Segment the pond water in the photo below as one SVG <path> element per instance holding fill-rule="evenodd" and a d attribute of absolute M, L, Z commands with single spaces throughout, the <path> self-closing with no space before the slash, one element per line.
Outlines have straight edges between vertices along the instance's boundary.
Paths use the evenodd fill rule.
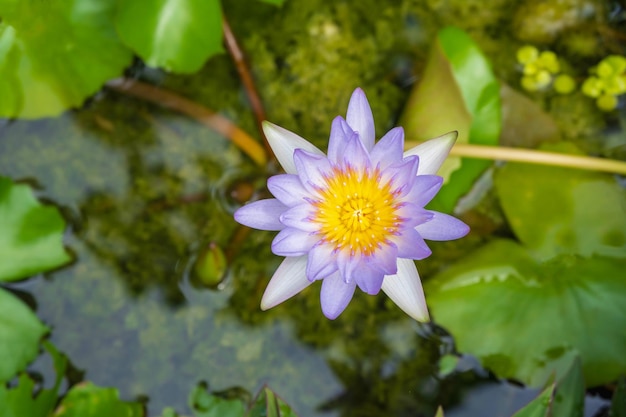
<path fill-rule="evenodd" d="M 51 340 L 91 382 L 119 388 L 123 399 L 146 398 L 149 416 L 157 417 L 166 405 L 188 414 L 187 395 L 202 380 L 214 391 L 240 387 L 254 394 L 266 383 L 304 416 L 432 416 L 440 403 L 448 416 L 509 416 L 539 392 L 497 380 L 468 356 L 462 358 L 452 375 L 439 375 L 439 358 L 454 349 L 452 337 L 434 324 L 419 326 L 384 297 L 369 297 L 360 293 L 337 321 L 327 321 L 319 310 L 319 289 L 315 285 L 290 301 L 267 312 L 260 312 L 259 301 L 271 274 L 281 260 L 269 251 L 272 233 L 252 231 L 240 242 L 232 213 L 252 191 L 260 196 L 267 175 L 226 139 L 190 118 L 106 89 L 81 109 L 54 119 L 6 122 L 0 128 L 0 174 L 34 184 L 41 198 L 58 206 L 69 224 L 65 242 L 76 258 L 72 265 L 14 286 L 52 329 Z M 343 112 L 351 90 L 361 84 L 369 95 L 380 132 L 393 125 L 426 54 L 429 36 L 443 24 L 459 24 L 476 36 L 504 77 L 514 77 L 514 58 L 495 52 L 499 49 L 511 50 L 509 31 L 524 19 L 508 12 L 514 2 L 494 0 L 490 7 L 482 2 L 404 1 L 383 6 L 373 15 L 374 3 L 320 2 L 299 9 L 288 1 L 283 10 L 255 4 L 255 17 L 246 19 L 245 1 L 223 6 L 249 55 L 270 120 L 298 132 L 323 146 L 332 117 Z M 175 77 L 138 67 L 131 74 L 214 108 L 257 137 L 254 119 L 228 56 L 213 58 L 199 75 Z M 213 244 L 226 251 L 229 262 L 222 283 L 206 288 L 193 279 L 193 261 Z M 466 247 L 433 243 L 435 256 L 419 268 L 426 277 Z M 593 416 L 608 401 L 588 396 L 586 415 Z M 603 122 L 593 119 L 576 124 L 572 129 L 597 129 Z M 573 2 L 583 7 L 610 7 L 612 2 Z M 283 29 L 280 33 L 258 24 L 266 18 Z M 462 245 L 474 246 L 485 237 L 478 234 Z M 338 74 L 327 74 L 325 68 L 336 61 Z M 299 26 L 306 27 L 306 36 L 291 34 Z M 568 121 L 569 110 L 562 110 L 560 121 Z M 332 35 L 339 30 L 344 34 L 339 40 Z M 587 148 L 602 146 L 589 142 Z"/>

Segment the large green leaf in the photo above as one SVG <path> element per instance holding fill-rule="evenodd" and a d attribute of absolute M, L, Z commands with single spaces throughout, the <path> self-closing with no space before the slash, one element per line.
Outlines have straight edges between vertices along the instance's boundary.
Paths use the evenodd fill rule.
<path fill-rule="evenodd" d="M 71 258 L 65 250 L 62 243 L 62 236 L 65 226 L 63 219 L 55 207 L 40 204 L 33 195 L 31 189 L 26 185 L 16 185 L 6 178 L 0 177 L 0 281 L 11 281 L 24 278 L 30 275 L 58 267 L 68 262 Z"/>
<path fill-rule="evenodd" d="M 552 413 L 552 417 L 583 417 L 584 412 L 585 390 L 585 385 L 581 362 L 579 357 L 575 356 L 568 371 L 561 380 L 557 381 L 556 392 L 553 402 Z"/>
<path fill-rule="evenodd" d="M 424 140 L 454 130 L 459 132 L 458 142 L 491 145 L 497 145 L 501 126 L 499 84 L 494 75 L 487 60 L 478 47 L 467 34 L 458 28 L 449 27 L 440 31 L 434 45 L 421 81 L 410 97 L 400 123 L 406 128 L 408 140 Z M 444 178 L 446 185 L 429 206 L 434 209 L 449 212 L 453 210 L 459 198 L 467 192 L 481 173 L 490 165 L 489 161 L 451 157 L 444 164 L 439 172 Z"/>
<path fill-rule="evenodd" d="M 0 0 L 0 98 L 0 117 L 13 117 L 34 118 L 58 115 L 67 108 L 80 106 L 86 98 L 96 92 L 106 80 L 119 75 L 130 62 L 132 54 L 118 39 L 113 28 L 112 18 L 114 5 L 112 1 L 102 0 Z"/>
<path fill-rule="evenodd" d="M 9 380 L 18 372 L 22 370 L 36 357 L 40 340 L 48 330 L 28 307 L 12 294 L 0 288 L 0 385 Z"/>
<path fill-rule="evenodd" d="M 222 24 L 220 2 L 215 0 L 117 0 L 118 10 L 115 21 L 116 28 L 123 41 L 128 45 L 149 65 L 164 68 L 171 71 L 189 73 L 199 70 L 209 57 L 222 51 Z"/>
<path fill-rule="evenodd" d="M 545 258 L 561 253 L 574 253 L 586 256 L 595 254 L 626 257 L 626 193 L 610 175 L 573 169 L 519 164 L 509 164 L 498 171 L 494 179 L 504 212 L 516 236 L 529 248 L 537 252 L 538 256 Z M 572 145 L 564 144 L 556 144 L 545 149 L 567 153 L 576 153 Z"/>
<path fill-rule="evenodd" d="M 143 417 L 144 414 L 142 405 L 138 403 L 123 402 L 119 398 L 118 390 L 114 388 L 103 388 L 96 386 L 91 383 L 83 383 L 75 386 L 70 390 L 59 406 L 54 415 L 56 417 L 110 417 L 114 416 L 133 417 Z"/>
<path fill-rule="evenodd" d="M 3 406 L 0 409 L 0 417 L 46 417 L 50 415 L 54 408 L 58 398 L 58 391 L 67 367 L 67 358 L 58 352 L 54 346 L 49 343 L 43 343 L 46 349 L 52 357 L 56 374 L 55 385 L 51 388 L 42 390 L 35 395 L 33 390 L 34 388 L 34 381 L 26 374 L 22 374 L 19 379 L 17 386 L 9 390 L 2 383 L 0 386 L 0 402 Z"/>
<path fill-rule="evenodd" d="M 484 365 L 501 377 L 513 378 L 534 386 L 542 385 L 553 371 L 563 374 L 571 363 L 572 353 L 579 352 L 587 385 L 596 385 L 610 381 L 626 371 L 626 333 L 622 331 L 626 314 L 626 282 L 624 275 L 626 260 L 597 256 L 586 258 L 574 255 L 562 255 L 543 263 L 533 259 L 528 251 L 513 241 L 496 240 L 478 250 L 426 283 L 426 292 L 434 319 L 450 330 L 454 336 L 460 351 L 471 353 L 480 358 Z"/>

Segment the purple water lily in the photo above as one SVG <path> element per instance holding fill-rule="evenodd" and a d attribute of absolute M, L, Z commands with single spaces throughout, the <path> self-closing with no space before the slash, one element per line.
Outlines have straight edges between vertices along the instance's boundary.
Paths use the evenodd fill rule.
<path fill-rule="evenodd" d="M 264 131 L 275 154 L 286 173 L 268 178 L 268 188 L 275 198 L 257 201 L 246 205 L 236 211 L 235 218 L 239 223 L 262 230 L 279 231 L 272 244 L 272 252 L 286 257 L 271 279 L 262 299 L 261 309 L 269 309 L 293 296 L 317 280 L 322 280 L 321 307 L 325 316 L 333 320 L 344 310 L 352 298 L 356 287 L 373 296 L 382 290 L 410 316 L 419 321 L 427 321 L 429 317 L 419 276 L 414 261 L 428 257 L 431 252 L 424 240 L 448 240 L 460 238 L 468 233 L 469 227 L 455 217 L 423 208 L 440 190 L 443 178 L 434 175 L 447 156 L 456 139 L 456 132 L 449 133 L 404 152 L 404 133 L 402 128 L 394 128 L 376 143 L 373 116 L 364 92 L 357 88 L 350 99 L 346 120 L 339 115 L 332 122 L 327 155 L 298 135 L 268 122 L 264 122 Z"/>

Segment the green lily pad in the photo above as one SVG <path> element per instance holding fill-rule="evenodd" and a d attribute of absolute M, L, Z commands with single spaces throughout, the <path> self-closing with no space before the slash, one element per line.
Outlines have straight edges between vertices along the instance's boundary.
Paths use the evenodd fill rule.
<path fill-rule="evenodd" d="M 406 130 L 408 140 L 425 140 L 453 130 L 459 131 L 458 143 L 469 143 L 487 145 L 496 145 L 500 134 L 501 120 L 499 85 L 487 59 L 468 35 L 459 28 L 449 27 L 440 31 L 421 80 L 408 101 L 400 123 Z M 431 203 L 429 208 L 451 213 L 460 197 L 467 193 L 478 177 L 492 163 L 488 161 L 455 157 L 449 157 L 439 172 L 446 184 Z"/>
<path fill-rule="evenodd" d="M 521 164 L 508 164 L 497 172 L 494 181 L 503 209 L 511 227 L 521 242 L 527 247 L 537 252 L 538 256 L 545 258 L 562 253 L 574 253 L 586 256 L 594 254 L 610 256 L 626 257 L 626 193 L 610 175 L 573 169 Z M 544 149 L 566 153 L 576 153 L 576 149 L 570 144 L 557 144 Z"/>
<path fill-rule="evenodd" d="M 38 118 L 57 115 L 69 108 L 80 106 L 86 98 L 98 91 L 105 81 L 119 75 L 130 62 L 133 54 L 118 40 L 112 21 L 114 3 L 110 1 L 92 0 L 72 0 L 28 1 L 0 0 L 0 108 L 0 117 Z"/>
<path fill-rule="evenodd" d="M 65 250 L 62 243 L 62 236 L 65 226 L 64 221 L 56 208 L 40 204 L 33 195 L 31 189 L 26 185 L 13 184 L 9 179 L 0 177 L 0 236 L 0 281 L 12 281 L 24 278 L 34 274 L 56 268 L 68 262 L 71 258 Z"/>
<path fill-rule="evenodd" d="M 194 388 L 190 396 L 190 405 L 194 413 L 194 417 L 243 417 L 245 412 L 245 403 L 239 398 L 225 398 L 208 392 L 202 383 Z"/>
<path fill-rule="evenodd" d="M 43 389 L 34 396 L 34 390 L 35 382 L 26 374 L 22 374 L 19 379 L 17 386 L 9 390 L 4 384 L 0 385 L 0 403 L 4 406 L 0 408 L 0 417 L 20 417 L 24 416 L 33 417 L 46 417 L 50 415 L 54 408 L 58 398 L 58 392 L 61 382 L 66 371 L 68 361 L 66 357 L 58 352 L 54 346 L 49 343 L 45 342 L 44 346 L 53 359 L 54 367 L 57 375 L 54 386 L 48 389 Z"/>
<path fill-rule="evenodd" d="M 626 371 L 626 333 L 621 331 L 626 315 L 626 283 L 623 272 L 626 268 L 626 260 L 599 256 L 587 258 L 576 255 L 560 255 L 548 261 L 536 261 L 526 249 L 511 240 L 496 240 L 479 249 L 426 283 L 426 293 L 434 319 L 452 332 L 460 351 L 474 354 L 500 377 L 515 379 L 536 387 L 544 384 L 553 372 L 562 375 L 571 363 L 572 353 L 580 354 L 586 385 L 592 386 L 611 381 Z"/>
<path fill-rule="evenodd" d="M 119 398 L 118 390 L 114 388 L 102 388 L 88 382 L 73 387 L 68 393 L 59 406 L 55 413 L 55 417 L 109 417 L 113 416 L 136 417 L 143 417 L 144 414 L 142 404 L 121 401 Z"/>
<path fill-rule="evenodd" d="M 37 356 L 40 339 L 48 332 L 48 328 L 42 324 L 30 308 L 29 308 L 15 296 L 0 288 L 0 341 L 0 359 L 0 386 L 10 379 L 20 371 Z"/>
<path fill-rule="evenodd" d="M 189 73 L 198 71 L 209 57 L 223 51 L 222 42 L 222 20 L 219 0 L 156 0 L 148 2 L 141 0 L 117 0 L 118 9 L 115 21 L 115 25 L 121 39 L 129 46 L 149 65 L 176 72 Z"/>

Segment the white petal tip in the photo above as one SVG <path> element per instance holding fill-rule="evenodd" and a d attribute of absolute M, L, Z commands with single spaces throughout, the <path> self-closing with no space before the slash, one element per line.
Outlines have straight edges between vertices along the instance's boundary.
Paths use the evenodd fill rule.
<path fill-rule="evenodd" d="M 404 157 L 415 155 L 419 156 L 418 175 L 435 175 L 447 157 L 457 139 L 458 135 L 458 131 L 452 131 L 445 134 L 429 140 L 418 145 L 404 153 Z"/>

